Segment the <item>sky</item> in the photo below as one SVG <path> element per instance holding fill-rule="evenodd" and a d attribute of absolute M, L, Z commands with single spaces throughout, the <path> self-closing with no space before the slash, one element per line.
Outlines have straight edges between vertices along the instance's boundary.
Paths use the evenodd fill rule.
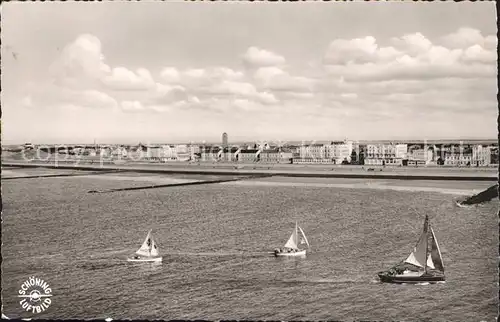
<path fill-rule="evenodd" d="M 428 139 L 495 138 L 497 134 L 496 21 L 495 4 L 490 2 L 393 2 L 383 3 L 361 2 L 302 2 L 298 3 L 190 2 L 8 2 L 1 5 L 2 21 L 2 140 L 4 144 L 33 143 L 111 143 L 220 141 L 223 131 L 228 133 L 229 141 L 288 140 L 325 140 Z"/>

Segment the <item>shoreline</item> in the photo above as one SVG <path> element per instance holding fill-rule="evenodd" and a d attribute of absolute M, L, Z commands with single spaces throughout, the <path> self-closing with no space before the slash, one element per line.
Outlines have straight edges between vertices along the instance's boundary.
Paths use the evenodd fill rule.
<path fill-rule="evenodd" d="M 310 167 L 299 166 L 294 169 L 294 165 L 279 165 L 271 164 L 267 165 L 243 164 L 206 164 L 202 165 L 194 164 L 179 164 L 173 165 L 166 163 L 158 164 L 130 163 L 119 164 L 107 163 L 102 165 L 98 164 L 67 164 L 70 162 L 59 162 L 59 164 L 53 164 L 29 162 L 8 162 L 2 161 L 2 167 L 9 168 L 41 168 L 104 171 L 110 170 L 145 173 L 182 174 L 217 175 L 279 176 L 292 177 L 340 178 L 363 179 L 386 179 L 409 180 L 443 180 L 466 181 L 485 181 L 498 182 L 497 168 L 487 170 L 467 169 L 431 168 L 433 169 L 400 167 L 396 168 L 365 166 L 346 166 L 342 167 L 314 165 Z M 372 168 L 376 170 L 368 172 L 363 168 Z"/>

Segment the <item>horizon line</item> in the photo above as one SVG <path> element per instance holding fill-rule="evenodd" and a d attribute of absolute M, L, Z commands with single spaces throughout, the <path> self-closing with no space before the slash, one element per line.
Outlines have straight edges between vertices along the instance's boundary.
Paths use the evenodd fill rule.
<path fill-rule="evenodd" d="M 235 144 L 257 143 L 262 142 L 271 144 L 281 142 L 285 144 L 289 143 L 306 142 L 314 143 L 347 141 L 358 142 L 403 142 L 401 143 L 410 142 L 420 142 L 425 143 L 426 141 L 435 142 L 443 141 L 443 142 L 488 141 L 500 141 L 499 138 L 441 138 L 437 139 L 319 139 L 297 140 L 235 140 L 232 142 L 228 142 L 228 145 Z M 139 140 L 132 142 L 125 140 L 121 141 L 109 140 L 114 142 L 105 141 L 99 142 L 96 141 L 84 143 L 80 142 L 66 143 L 34 143 L 29 141 L 22 143 L 1 144 L 2 146 L 23 145 L 27 144 L 40 145 L 118 145 L 135 145 L 142 144 L 146 145 L 161 144 L 183 145 L 194 144 L 222 144 L 222 142 L 214 141 L 197 140 L 172 142 L 150 141 L 151 140 L 143 141 Z"/>

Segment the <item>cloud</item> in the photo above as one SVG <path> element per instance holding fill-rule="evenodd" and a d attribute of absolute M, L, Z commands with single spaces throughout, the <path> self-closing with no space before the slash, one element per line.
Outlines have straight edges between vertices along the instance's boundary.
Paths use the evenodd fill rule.
<path fill-rule="evenodd" d="M 146 69 L 140 68 L 134 72 L 124 67 L 119 67 L 111 68 L 105 61 L 100 40 L 95 36 L 88 34 L 79 35 L 73 42 L 64 47 L 60 55 L 53 63 L 50 68 L 51 75 L 53 76 L 57 85 L 75 89 L 99 89 L 103 86 L 112 90 L 146 90 L 152 87 L 155 83 L 150 72 Z"/>
<path fill-rule="evenodd" d="M 471 63 L 477 62 L 487 64 L 491 64 L 496 62 L 497 56 L 496 52 L 492 50 L 488 50 L 484 48 L 480 45 L 476 44 L 469 47 L 464 51 L 463 56 L 463 61 L 468 62 L 473 62 Z"/>
<path fill-rule="evenodd" d="M 65 48 L 53 66 L 54 84 L 45 84 L 33 92 L 22 93 L 25 107 L 56 106 L 79 109 L 83 108 L 108 109 L 130 113 L 183 113 L 200 116 L 204 113 L 225 113 L 235 119 L 260 119 L 272 116 L 277 120 L 286 119 L 284 111 L 299 120 L 339 119 L 340 126 L 343 118 L 354 117 L 362 121 L 373 120 L 378 122 L 416 117 L 423 118 L 431 116 L 445 118 L 444 114 L 456 111 L 463 114 L 489 111 L 495 102 L 496 84 L 492 79 L 496 74 L 496 39 L 470 29 L 460 29 L 454 34 L 431 40 L 419 32 L 380 41 L 369 35 L 352 39 L 335 39 L 327 45 L 321 61 L 305 63 L 307 67 L 298 74 L 286 61 L 284 57 L 265 49 L 251 47 L 244 53 L 241 66 L 190 66 L 178 69 L 173 62 L 165 61 L 158 63 L 167 67 L 133 68 L 124 64 L 112 67 L 112 62 L 105 62 L 100 41 L 94 36 L 82 35 Z"/>
<path fill-rule="evenodd" d="M 179 70 L 173 67 L 166 67 L 161 71 L 160 76 L 163 81 L 168 84 L 182 84 L 187 86 L 194 85 L 198 86 L 212 83 L 216 81 L 225 80 L 239 80 L 244 78 L 244 72 L 234 70 L 230 68 L 217 66 L 219 67 L 197 68 L 191 68 L 183 70 Z"/>
<path fill-rule="evenodd" d="M 449 48 L 453 48 L 462 49 L 470 47 L 476 45 L 489 49 L 496 49 L 497 44 L 497 40 L 496 36 L 492 35 L 485 37 L 482 34 L 479 30 L 467 27 L 462 27 L 464 28 L 459 28 L 457 32 L 447 35 L 441 38 L 441 43 L 445 46 Z"/>
<path fill-rule="evenodd" d="M 178 83 L 180 80 L 180 75 L 179 71 L 175 68 L 171 67 L 167 67 L 162 70 L 160 75 L 162 79 L 168 83 Z"/>
<path fill-rule="evenodd" d="M 286 72 L 282 69 L 277 67 L 261 67 L 254 72 L 254 78 L 259 87 L 263 88 L 267 90 L 276 91 L 305 92 L 309 92 L 313 91 L 315 81 L 311 79 L 304 77 L 291 76 L 290 74 Z"/>
<path fill-rule="evenodd" d="M 253 100 L 265 104 L 274 104 L 278 102 L 277 98 L 271 93 L 264 91 L 258 91 L 254 84 L 245 81 L 245 73 L 230 68 L 218 66 L 219 67 L 197 68 L 193 68 L 181 70 L 171 67 L 167 67 L 162 70 L 161 74 L 162 80 L 167 84 L 158 84 L 159 87 L 164 86 L 166 99 L 162 99 L 162 103 L 174 103 L 171 99 L 173 93 L 177 93 L 177 99 L 186 101 L 188 106 L 192 106 L 194 102 L 198 108 L 201 103 L 207 102 L 206 98 L 212 97 Z M 201 99 L 198 97 L 204 97 L 201 101 L 195 102 Z M 158 99 L 154 102 L 160 102 Z"/>
<path fill-rule="evenodd" d="M 139 90 L 146 90 L 152 88 L 156 84 L 151 74 L 148 70 L 143 68 L 139 68 L 136 72 L 131 71 L 126 68 L 122 67 L 115 67 L 109 75 L 103 77 L 102 80 L 103 84 L 109 88 L 115 90 L 130 90 L 134 91 Z"/>
<path fill-rule="evenodd" d="M 113 108 L 117 106 L 116 100 L 107 94 L 96 90 L 86 90 L 82 92 L 74 92 L 74 100 L 75 104 L 81 106 L 91 108 Z"/>
<path fill-rule="evenodd" d="M 176 102 L 188 100 L 190 96 L 187 91 L 183 86 L 177 85 L 166 85 L 158 83 L 156 85 L 156 95 L 152 99 L 153 104 L 165 104 L 169 105 Z"/>
<path fill-rule="evenodd" d="M 145 108 L 140 101 L 122 101 L 120 105 L 122 110 L 126 112 L 141 112 L 145 110 Z"/>
<path fill-rule="evenodd" d="M 215 85 L 208 89 L 208 93 L 219 96 L 227 96 L 237 98 L 235 99 L 241 98 L 255 100 L 265 104 L 274 104 L 278 102 L 276 98 L 273 94 L 266 92 L 259 92 L 253 84 L 245 82 L 241 82 L 229 81 L 225 80 Z"/>
<path fill-rule="evenodd" d="M 450 35 L 447 42 L 452 41 L 456 44 L 460 43 L 463 48 L 449 48 L 434 44 L 421 33 L 408 34 L 398 38 L 391 39 L 392 47 L 379 47 L 372 36 L 350 40 L 334 40 L 327 49 L 324 60 L 325 70 L 334 77 L 343 77 L 347 80 L 354 81 L 381 81 L 395 79 L 414 79 L 419 80 L 454 77 L 461 78 L 488 78 L 496 75 L 496 64 L 497 52 L 491 49 L 491 38 L 480 36 L 480 33 L 467 29 L 466 31 L 460 30 L 455 34 Z M 480 43 L 472 44 L 473 38 Z M 459 42 L 460 38 L 465 41 Z"/>
<path fill-rule="evenodd" d="M 60 108 L 64 109 L 70 107 L 73 109 L 113 109 L 118 106 L 117 101 L 112 97 L 106 93 L 101 91 L 91 89 L 87 90 L 77 90 L 70 88 L 61 87 L 53 84 L 46 84 L 45 86 L 41 86 L 30 91 L 30 95 L 23 101 L 25 107 L 40 109 Z"/>
<path fill-rule="evenodd" d="M 255 67 L 274 66 L 282 65 L 286 62 L 284 57 L 269 51 L 255 47 L 249 47 L 246 52 L 242 57 L 245 64 L 251 67 Z"/>
<path fill-rule="evenodd" d="M 87 87 L 92 85 L 99 80 L 105 75 L 111 71 L 110 67 L 104 63 L 104 57 L 101 51 L 101 41 L 96 37 L 89 34 L 82 34 L 75 41 L 65 46 L 57 60 L 51 65 L 50 69 L 51 75 L 55 77 L 57 82 L 62 85 L 73 87 Z"/>

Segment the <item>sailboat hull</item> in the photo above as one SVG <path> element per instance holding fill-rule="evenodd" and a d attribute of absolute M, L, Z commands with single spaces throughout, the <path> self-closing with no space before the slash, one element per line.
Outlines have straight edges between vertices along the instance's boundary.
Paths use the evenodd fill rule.
<path fill-rule="evenodd" d="M 430 283 L 434 283 L 441 282 L 445 281 L 445 276 L 428 275 L 414 276 L 416 275 L 411 276 L 397 275 L 388 275 L 384 273 L 379 273 L 378 275 L 381 281 L 387 283 L 407 284 Z"/>
<path fill-rule="evenodd" d="M 162 261 L 162 257 L 152 257 L 136 258 L 130 257 L 132 258 L 127 258 L 127 261 L 134 262 L 160 262 Z"/>
<path fill-rule="evenodd" d="M 292 252 L 276 252 L 273 254 L 277 257 L 290 257 L 305 256 L 306 254 L 306 250 L 300 250 L 302 251 Z"/>

